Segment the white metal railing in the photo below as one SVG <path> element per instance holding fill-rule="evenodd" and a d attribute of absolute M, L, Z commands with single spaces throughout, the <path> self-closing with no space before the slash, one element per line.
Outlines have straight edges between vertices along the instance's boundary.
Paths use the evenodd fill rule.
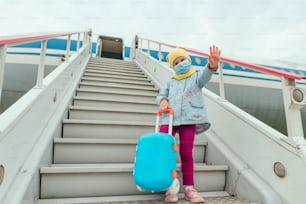
<path fill-rule="evenodd" d="M 61 33 L 41 34 L 33 35 L 35 34 L 30 35 L 26 35 L 9 37 L 0 37 L 0 60 L 1 58 L 0 65 L 0 101 L 1 103 L 1 98 L 4 79 L 4 71 L 7 47 L 15 45 L 20 44 L 38 41 L 41 41 L 40 61 L 39 62 L 37 72 L 36 85 L 32 89 L 27 92 L 28 94 L 32 90 L 43 90 L 48 89 L 48 84 L 44 80 L 45 63 L 45 59 L 47 40 L 52 38 L 63 37 L 67 37 L 66 51 L 65 60 L 68 64 L 70 61 L 70 54 L 69 56 L 70 48 L 71 35 L 78 35 L 78 48 L 77 53 L 89 44 L 92 31 L 88 30 L 86 31 L 77 32 Z M 6 113 L 12 106 L 4 112 L 0 116 L 0 121 L 2 121 L 0 128 L 0 140 L 1 138 L 1 134 L 4 134 L 4 132 L 8 131 L 15 119 L 13 118 L 17 118 L 20 113 L 21 115 L 23 111 L 21 107 L 17 107 L 18 111 L 13 111 L 14 115 L 12 112 L 8 118 Z M 82 47 L 80 47 L 80 35 L 83 35 L 83 43 Z M 29 101 L 24 102 L 22 103 L 28 103 Z M 14 110 L 17 108 L 15 106 Z"/>
<path fill-rule="evenodd" d="M 265 73 L 276 76 L 280 78 L 282 82 L 282 86 L 280 88 L 282 89 L 287 126 L 288 133 L 288 137 L 296 143 L 305 142 L 304 137 L 302 121 L 301 114 L 301 108 L 305 107 L 306 101 L 306 90 L 296 87 L 296 81 L 306 79 L 306 77 L 292 73 L 270 68 L 264 66 L 252 64 L 224 57 L 220 57 L 220 66 L 218 70 L 219 80 L 220 97 L 225 98 L 225 94 L 223 74 L 223 67 L 224 63 L 228 63 L 231 65 L 236 65 L 257 71 Z M 177 46 L 173 45 L 148 39 L 142 38 L 136 35 L 134 40 L 134 44 L 138 43 L 137 44 L 139 49 L 145 50 L 147 54 L 151 56 L 151 50 L 158 50 L 158 59 L 160 62 L 163 56 L 163 52 L 168 52 Z M 198 50 L 186 48 L 187 52 L 197 55 L 202 56 L 207 58 L 208 54 Z"/>
<path fill-rule="evenodd" d="M 1 103 L 1 98 L 4 80 L 4 70 L 7 53 L 7 49 L 8 47 L 25 43 L 41 41 L 40 55 L 40 59 L 38 67 L 36 84 L 36 88 L 43 88 L 43 81 L 45 66 L 47 43 L 48 39 L 60 37 L 67 37 L 65 60 L 69 60 L 70 51 L 71 47 L 71 35 L 77 35 L 77 46 L 76 51 L 80 50 L 80 36 L 83 35 L 83 42 L 89 41 L 92 33 L 90 29 L 86 31 L 75 32 L 59 33 L 36 34 L 16 36 L 0 37 L 0 101 Z"/>

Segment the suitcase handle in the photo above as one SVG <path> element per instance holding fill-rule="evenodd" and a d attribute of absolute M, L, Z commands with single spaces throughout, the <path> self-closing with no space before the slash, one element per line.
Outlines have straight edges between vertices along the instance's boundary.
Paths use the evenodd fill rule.
<path fill-rule="evenodd" d="M 173 120 L 174 112 L 172 108 L 168 107 L 165 112 L 168 113 L 169 113 L 169 121 L 168 130 L 168 134 L 172 135 L 172 130 Z M 159 130 L 160 117 L 162 114 L 162 112 L 158 111 L 157 110 L 156 116 L 156 120 L 155 131 L 156 133 L 160 131 Z"/>

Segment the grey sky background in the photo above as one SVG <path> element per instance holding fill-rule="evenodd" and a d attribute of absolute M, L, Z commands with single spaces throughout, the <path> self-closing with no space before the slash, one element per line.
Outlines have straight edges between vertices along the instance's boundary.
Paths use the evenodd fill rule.
<path fill-rule="evenodd" d="M 215 44 L 221 48 L 223 56 L 243 60 L 259 62 L 263 60 L 280 60 L 306 64 L 306 0 L 300 0 L 188 0 L 79 0 L 0 0 L 1 11 L 0 15 L 1 35 L 7 35 L 38 32 L 59 31 L 76 31 L 93 28 L 94 41 L 98 34 L 115 36 L 124 38 L 125 43 L 129 45 L 135 34 L 143 37 L 176 45 L 181 45 L 191 48 L 206 51 L 210 45 Z"/>

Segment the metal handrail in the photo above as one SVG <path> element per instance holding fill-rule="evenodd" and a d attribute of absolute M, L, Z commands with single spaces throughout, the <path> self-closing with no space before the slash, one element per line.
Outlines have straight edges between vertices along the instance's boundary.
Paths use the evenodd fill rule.
<path fill-rule="evenodd" d="M 20 44 L 28 42 L 38 41 L 47 39 L 71 35 L 87 32 L 89 31 L 82 31 L 80 32 L 67 32 L 51 33 L 47 33 L 41 34 L 43 33 L 21 35 L 13 36 L 0 36 L 0 46 L 3 45 L 7 45 Z"/>
<path fill-rule="evenodd" d="M 232 59 L 224 57 L 221 56 L 220 59 L 221 62 L 226 62 L 231 64 L 235 64 L 240 66 L 245 67 L 258 71 L 263 72 L 281 77 L 285 77 L 291 79 L 297 80 L 301 80 L 306 79 L 306 76 L 303 76 L 292 73 L 290 73 L 283 71 L 270 68 L 261 65 L 257 65 Z M 152 42 L 157 44 L 160 45 L 166 46 L 172 48 L 178 47 L 177 46 L 170 44 L 153 40 L 148 39 L 144 38 L 138 38 L 140 39 L 149 41 L 147 42 Z M 194 49 L 186 48 L 186 51 L 199 55 L 207 57 L 210 55 L 206 53 L 201 51 L 199 51 Z"/>

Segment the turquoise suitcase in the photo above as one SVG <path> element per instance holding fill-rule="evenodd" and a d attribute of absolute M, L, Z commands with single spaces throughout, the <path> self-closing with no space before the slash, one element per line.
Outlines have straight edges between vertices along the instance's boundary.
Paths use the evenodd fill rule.
<path fill-rule="evenodd" d="M 138 141 L 136 149 L 134 165 L 134 170 L 133 175 L 135 183 L 138 189 L 148 191 L 154 192 L 163 191 L 168 189 L 172 186 L 173 191 L 178 191 L 179 186 L 177 178 L 176 167 L 176 162 L 178 147 L 175 138 L 171 135 L 172 129 L 173 112 L 171 108 L 166 111 L 170 114 L 169 128 L 168 133 L 164 133 L 158 132 L 159 126 L 160 112 L 157 113 L 156 122 L 155 133 L 149 133 L 141 136 Z"/>

